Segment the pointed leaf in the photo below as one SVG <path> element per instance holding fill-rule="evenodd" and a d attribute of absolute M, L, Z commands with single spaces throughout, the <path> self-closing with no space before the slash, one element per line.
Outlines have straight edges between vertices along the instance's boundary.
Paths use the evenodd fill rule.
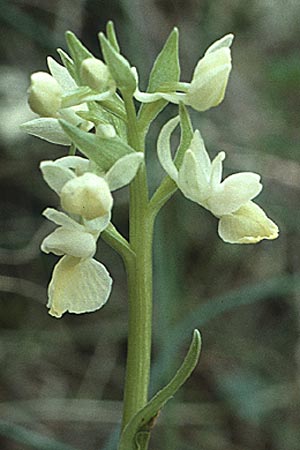
<path fill-rule="evenodd" d="M 60 57 L 63 64 L 68 71 L 69 73 L 76 82 L 78 85 L 79 83 L 79 77 L 77 76 L 76 69 L 74 63 L 74 62 L 71 58 L 66 52 L 59 48 L 58 47 L 57 51 Z"/>
<path fill-rule="evenodd" d="M 114 48 L 117 52 L 120 52 L 120 49 L 116 35 L 116 34 L 113 21 L 109 21 L 107 24 L 106 29 L 107 37 L 110 43 Z"/>
<path fill-rule="evenodd" d="M 79 77 L 80 70 L 81 64 L 84 59 L 90 58 L 94 58 L 94 56 L 81 42 L 76 36 L 75 34 L 70 31 L 67 31 L 65 35 L 68 46 L 72 59 L 73 59 L 77 77 Z"/>
<path fill-rule="evenodd" d="M 164 46 L 155 61 L 150 74 L 147 92 L 155 92 L 162 83 L 179 81 L 180 77 L 179 50 L 178 42 L 179 38 L 179 33 L 177 28 L 174 28 L 170 34 Z M 146 123 L 148 127 L 150 124 L 160 112 L 167 104 L 167 100 L 158 100 L 157 102 L 148 104 L 142 104 L 140 111 L 140 121 L 142 125 Z"/>
<path fill-rule="evenodd" d="M 22 124 L 21 124 L 20 128 L 29 134 L 40 138 L 49 142 L 62 145 L 67 146 L 71 144 L 71 140 L 62 129 L 57 119 L 53 118 L 37 118 Z"/>
<path fill-rule="evenodd" d="M 149 84 L 146 92 L 153 92 L 157 91 L 160 85 L 167 82 L 179 81 L 180 75 L 180 69 L 178 51 L 178 43 L 179 33 L 177 28 L 174 28 L 168 38 L 163 48 L 157 57 L 152 68 L 149 79 Z"/>
<path fill-rule="evenodd" d="M 81 130 L 65 121 L 61 120 L 59 122 L 63 129 L 78 148 L 80 149 L 83 154 L 96 163 L 99 168 L 105 172 L 109 170 L 116 161 L 127 154 L 134 153 L 133 149 L 121 140 L 118 136 L 108 139 Z"/>
<path fill-rule="evenodd" d="M 52 57 L 48 57 L 47 60 L 47 64 L 52 75 L 56 80 L 62 88 L 65 91 L 69 91 L 73 90 L 77 88 L 77 86 L 74 80 L 66 68 L 60 64 L 54 59 Z"/>
<path fill-rule="evenodd" d="M 180 102 L 179 108 L 180 122 L 181 134 L 180 143 L 175 156 L 174 162 L 177 168 L 180 168 L 185 153 L 187 149 L 188 149 L 193 137 L 193 129 L 189 114 L 184 104 Z"/>
<path fill-rule="evenodd" d="M 104 59 L 115 82 L 120 90 L 132 95 L 136 88 L 136 79 L 129 63 L 126 58 L 117 52 L 114 47 L 106 38 L 103 33 L 100 33 L 99 36 L 100 43 Z"/>
<path fill-rule="evenodd" d="M 141 438 L 146 438 L 146 436 L 140 436 L 150 431 L 151 429 L 152 422 L 166 403 L 170 400 L 189 377 L 194 369 L 198 362 L 201 350 L 201 336 L 198 330 L 194 330 L 193 337 L 189 350 L 183 363 L 171 381 L 148 402 L 146 406 L 139 411 L 126 426 L 121 436 L 120 444 L 118 450 L 137 450 L 136 441 Z"/>

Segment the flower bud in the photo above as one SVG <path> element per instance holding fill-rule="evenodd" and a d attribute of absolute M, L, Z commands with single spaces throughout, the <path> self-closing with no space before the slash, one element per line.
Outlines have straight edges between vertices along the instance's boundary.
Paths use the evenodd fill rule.
<path fill-rule="evenodd" d="M 45 72 L 37 72 L 31 75 L 31 84 L 27 94 L 29 94 L 28 101 L 29 105 L 33 112 L 38 114 L 43 117 L 52 117 L 56 116 L 57 112 L 61 106 L 61 102 L 63 91 L 61 87 L 55 79 L 49 74 Z"/>
<path fill-rule="evenodd" d="M 112 139 L 116 137 L 116 131 L 113 125 L 109 124 L 98 124 L 100 125 L 96 126 L 96 135 L 102 138 L 108 139 Z"/>
<path fill-rule="evenodd" d="M 82 82 L 90 88 L 99 92 L 104 92 L 115 86 L 115 83 L 110 73 L 108 68 L 101 60 L 94 58 L 87 58 L 82 62 L 80 70 L 80 74 Z"/>
<path fill-rule="evenodd" d="M 60 194 L 62 206 L 67 212 L 80 215 L 86 219 L 91 220 L 105 215 L 109 213 L 112 207 L 113 199 L 107 183 L 103 178 L 91 173 L 86 173 L 83 175 L 75 178 L 67 182 L 63 187 Z"/>
<path fill-rule="evenodd" d="M 204 111 L 221 103 L 224 98 L 230 72 L 232 67 L 231 60 L 231 52 L 229 47 L 231 44 L 233 37 L 232 35 L 228 35 L 215 43 L 209 48 L 202 59 L 198 63 L 195 69 L 190 87 L 186 95 L 187 102 L 195 109 L 199 111 Z"/>

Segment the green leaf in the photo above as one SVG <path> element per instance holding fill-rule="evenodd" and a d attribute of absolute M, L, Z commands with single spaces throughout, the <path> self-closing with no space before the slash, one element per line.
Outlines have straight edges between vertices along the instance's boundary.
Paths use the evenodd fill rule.
<path fill-rule="evenodd" d="M 108 171 L 117 160 L 126 155 L 134 152 L 134 150 L 117 136 L 113 138 L 104 138 L 88 132 L 86 132 L 78 128 L 63 120 L 58 121 L 62 128 L 72 141 L 85 156 L 96 163 L 99 168 L 104 172 Z"/>
<path fill-rule="evenodd" d="M 110 43 L 119 54 L 120 50 L 120 49 L 116 35 L 116 34 L 113 22 L 111 21 L 110 20 L 107 24 L 106 30 L 107 34 L 107 37 Z"/>
<path fill-rule="evenodd" d="M 123 92 L 129 95 L 133 94 L 136 88 L 136 80 L 134 74 L 131 69 L 129 62 L 120 54 L 116 51 L 114 47 L 106 38 L 103 33 L 99 33 L 99 39 L 104 59 L 109 69 L 112 76 L 116 83 L 118 88 Z"/>
<path fill-rule="evenodd" d="M 184 155 L 190 144 L 194 134 L 192 125 L 188 111 L 184 104 L 180 102 L 179 108 L 180 120 L 181 134 L 180 143 L 175 156 L 174 162 L 177 168 L 181 166 Z"/>
<path fill-rule="evenodd" d="M 63 64 L 77 84 L 79 84 L 79 80 L 77 75 L 76 72 L 75 66 L 73 61 L 67 53 L 62 50 L 63 49 L 58 48 L 57 51 L 60 57 Z"/>
<path fill-rule="evenodd" d="M 157 57 L 150 74 L 148 87 L 146 92 L 153 92 L 157 91 L 160 85 L 167 82 L 175 82 L 179 81 L 180 75 L 180 69 L 178 51 L 178 43 L 179 33 L 177 28 L 174 28 L 171 33 L 166 42 L 163 48 Z"/>
<path fill-rule="evenodd" d="M 179 49 L 179 33 L 177 28 L 174 28 L 168 38 L 164 46 L 155 61 L 150 74 L 147 92 L 156 92 L 161 84 L 169 82 L 178 82 L 180 78 Z M 168 103 L 166 100 L 159 100 L 156 102 L 142 105 L 140 111 L 139 118 L 141 127 L 147 129 L 151 123 L 159 113 Z"/>
<path fill-rule="evenodd" d="M 149 434 L 154 425 L 157 416 L 162 408 L 174 395 L 185 382 L 191 374 L 199 360 L 201 348 L 201 336 L 199 331 L 195 329 L 193 334 L 193 338 L 188 352 L 183 363 L 171 381 L 148 402 L 146 406 L 139 411 L 131 420 L 125 428 L 121 436 L 120 442 L 118 450 L 137 450 L 141 447 L 142 443 L 149 439 Z"/>
<path fill-rule="evenodd" d="M 77 78 L 81 78 L 79 76 L 81 64 L 83 60 L 89 58 L 93 58 L 94 56 L 81 42 L 76 36 L 75 34 L 70 31 L 67 31 L 65 35 L 68 46 L 71 56 L 73 60 Z"/>

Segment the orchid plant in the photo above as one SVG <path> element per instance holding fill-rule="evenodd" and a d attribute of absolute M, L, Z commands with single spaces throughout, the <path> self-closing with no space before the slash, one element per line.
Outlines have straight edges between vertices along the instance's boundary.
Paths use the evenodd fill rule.
<path fill-rule="evenodd" d="M 229 34 L 213 43 L 198 62 L 190 83 L 181 82 L 178 52 L 178 29 L 173 30 L 153 65 L 146 93 L 140 91 L 137 71 L 121 53 L 113 25 L 110 21 L 105 34 L 99 33 L 99 39 L 104 61 L 97 59 L 71 31 L 66 33 L 69 54 L 58 48 L 61 64 L 49 56 L 48 61 L 49 73 L 37 72 L 32 75 L 29 91 L 29 106 L 39 116 L 21 127 L 30 134 L 67 148 L 67 155 L 54 161 L 42 161 L 40 167 L 45 181 L 58 196 L 60 209 L 46 208 L 43 215 L 58 226 L 41 244 L 42 252 L 57 254 L 60 258 L 55 266 L 48 289 L 48 306 L 50 315 L 60 319 L 65 313 L 82 314 L 100 309 L 108 301 L 112 286 L 112 280 L 107 268 L 94 258 L 98 239 L 103 238 L 123 259 L 128 279 L 128 304 L 129 312 L 127 361 L 122 428 L 118 450 L 146 450 L 155 418 L 164 405 L 175 393 L 190 375 L 199 360 L 201 340 L 199 330 L 194 330 L 193 338 L 185 360 L 171 381 L 149 401 L 148 392 L 150 368 L 152 307 L 152 241 L 155 218 L 160 210 L 178 189 L 189 199 L 211 212 L 218 220 L 218 234 L 223 241 L 233 244 L 253 244 L 265 239 L 274 239 L 279 235 L 277 226 L 254 201 L 262 189 L 259 174 L 244 172 L 233 174 L 222 180 L 222 165 L 226 154 L 222 151 L 211 161 L 199 129 L 193 130 L 187 106 L 199 111 L 205 111 L 220 104 L 224 97 L 231 69 L 231 47 L 233 35 Z M 149 195 L 145 154 L 145 142 L 150 124 L 169 102 L 178 104 L 178 113 L 161 128 L 157 143 L 158 158 L 166 174 L 153 195 Z M 129 238 L 124 237 L 112 223 L 113 192 L 129 184 Z M 180 143 L 175 152 L 171 150 L 171 135 L 179 124 L 181 133 Z"/>

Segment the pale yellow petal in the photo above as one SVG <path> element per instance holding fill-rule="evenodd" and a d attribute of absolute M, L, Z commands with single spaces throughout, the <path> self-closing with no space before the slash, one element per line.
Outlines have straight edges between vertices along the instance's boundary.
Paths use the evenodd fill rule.
<path fill-rule="evenodd" d="M 78 314 L 95 311 L 99 309 L 106 303 L 111 291 L 112 280 L 108 272 L 104 266 L 96 260 L 92 259 L 81 260 L 81 259 L 68 256 L 64 256 L 56 265 L 53 272 L 52 279 L 49 285 L 48 292 L 49 299 L 47 305 L 50 315 L 59 318 L 66 312 Z"/>
<path fill-rule="evenodd" d="M 277 238 L 279 231 L 277 225 L 272 220 L 268 218 L 264 211 L 257 205 L 250 201 L 244 205 L 237 211 L 231 214 L 222 216 L 220 220 L 218 229 L 219 235 L 224 241 L 229 243 L 250 244 L 257 243 L 264 239 L 271 240 Z"/>

